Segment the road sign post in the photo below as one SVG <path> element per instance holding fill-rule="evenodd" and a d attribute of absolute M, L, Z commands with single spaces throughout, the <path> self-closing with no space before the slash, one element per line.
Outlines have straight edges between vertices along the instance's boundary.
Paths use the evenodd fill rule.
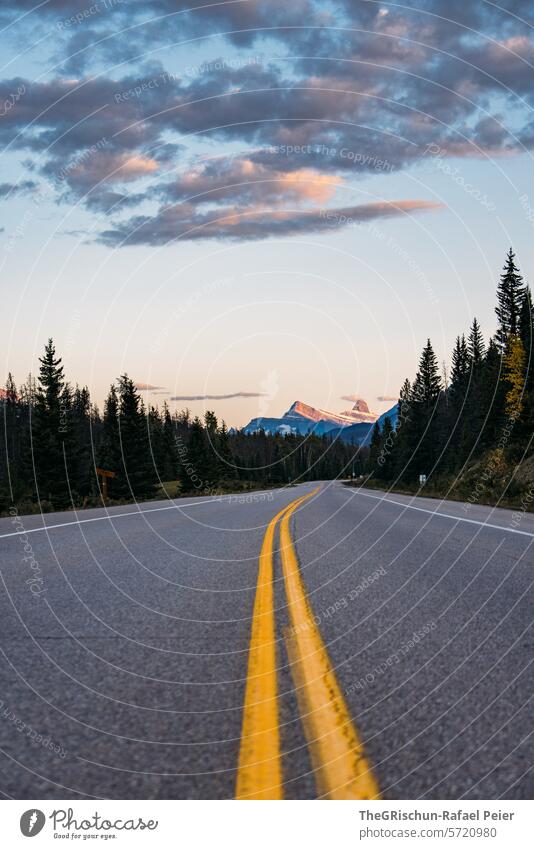
<path fill-rule="evenodd" d="M 116 473 L 111 471 L 102 469 L 98 467 L 95 467 L 96 474 L 98 475 L 100 484 L 102 497 L 105 505 L 108 499 L 108 478 L 116 478 Z"/>

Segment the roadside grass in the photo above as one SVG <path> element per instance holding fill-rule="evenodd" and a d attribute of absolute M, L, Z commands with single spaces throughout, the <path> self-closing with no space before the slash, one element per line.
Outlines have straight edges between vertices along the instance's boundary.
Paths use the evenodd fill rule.
<path fill-rule="evenodd" d="M 132 504 L 181 498 L 188 498 L 236 494 L 295 486 L 292 482 L 284 483 L 268 483 L 252 481 L 222 481 L 208 488 L 182 491 L 181 485 L 178 479 L 159 483 L 152 497 L 139 499 L 131 498 L 114 499 L 108 498 L 105 504 L 99 494 L 87 498 L 82 502 L 67 506 L 57 507 L 48 501 L 35 502 L 29 497 L 22 498 L 14 506 L 17 515 L 35 515 L 56 512 L 70 512 L 107 507 L 124 506 Z M 0 509 L 0 518 L 11 517 L 10 508 Z"/>
<path fill-rule="evenodd" d="M 518 464 L 509 463 L 500 455 L 490 452 L 466 469 L 462 476 L 450 477 L 438 477 L 434 480 L 430 479 L 423 485 L 417 483 L 411 484 L 404 482 L 398 485 L 386 481 L 364 476 L 343 483 L 349 487 L 363 487 L 384 492 L 460 502 L 478 505 L 534 512 L 534 455 Z"/>

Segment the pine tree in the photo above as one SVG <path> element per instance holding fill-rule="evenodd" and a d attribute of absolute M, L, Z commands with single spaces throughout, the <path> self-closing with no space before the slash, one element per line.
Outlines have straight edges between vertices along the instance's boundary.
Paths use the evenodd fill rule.
<path fill-rule="evenodd" d="M 399 392 L 395 443 L 392 452 L 389 465 L 392 478 L 406 479 L 407 475 L 415 424 L 413 417 L 413 393 L 410 381 L 406 378 Z"/>
<path fill-rule="evenodd" d="M 483 364 L 481 378 L 481 392 L 480 409 L 483 420 L 480 430 L 478 444 L 480 449 L 493 448 L 498 440 L 498 435 L 502 425 L 504 417 L 503 413 L 505 400 L 505 385 L 502 379 L 502 371 L 503 363 L 501 353 L 495 341 L 490 339 Z"/>
<path fill-rule="evenodd" d="M 478 321 L 474 317 L 468 336 L 469 377 L 466 397 L 459 425 L 460 442 L 448 447 L 448 466 L 451 470 L 460 468 L 473 452 L 476 454 L 476 448 L 484 423 L 484 375 L 485 345 Z"/>
<path fill-rule="evenodd" d="M 520 318 L 520 337 L 523 345 L 525 357 L 525 391 L 523 401 L 523 408 L 520 421 L 518 425 L 518 434 L 528 443 L 534 430 L 534 313 L 532 295 L 529 287 L 527 286 L 523 300 Z"/>
<path fill-rule="evenodd" d="M 453 416 L 458 416 L 465 401 L 469 381 L 470 371 L 470 360 L 467 343 L 464 335 L 457 337 L 451 360 L 451 378 L 449 390 L 449 394 L 452 405 Z"/>
<path fill-rule="evenodd" d="M 530 287 L 526 287 L 521 306 L 519 325 L 519 336 L 522 342 L 526 359 L 525 364 L 527 375 L 527 385 L 529 388 L 534 385 L 534 369 L 533 354 L 534 348 L 533 344 L 534 338 L 534 312 L 531 292 Z"/>
<path fill-rule="evenodd" d="M 69 418 L 69 395 L 64 378 L 64 371 L 61 358 L 57 357 L 53 341 L 49 338 L 43 357 L 39 359 L 40 366 L 32 427 L 32 436 L 36 483 L 39 499 L 51 502 L 56 509 L 70 504 L 69 490 L 65 467 L 64 447 L 68 441 L 70 425 Z"/>
<path fill-rule="evenodd" d="M 90 394 L 87 386 L 80 389 L 77 385 L 72 398 L 72 436 L 69 460 L 69 474 L 73 491 L 83 499 L 87 498 L 93 491 L 94 471 L 93 450 L 91 428 L 91 409 Z"/>
<path fill-rule="evenodd" d="M 0 403 L 0 408 L 3 413 L 3 436 L 2 441 L 5 451 L 0 452 L 1 461 L 0 470 L 0 509 L 5 510 L 11 503 L 15 503 L 22 494 L 21 489 L 20 469 L 19 428 L 20 413 L 16 387 L 13 377 L 10 372 L 7 379 L 4 399 Z"/>
<path fill-rule="evenodd" d="M 132 380 L 125 374 L 119 378 L 119 426 L 121 457 L 121 475 L 127 483 L 129 492 L 134 498 L 149 497 L 154 493 L 157 477 L 151 457 L 146 416 L 141 398 Z"/>
<path fill-rule="evenodd" d="M 381 437 L 380 453 L 378 457 L 378 464 L 376 473 L 376 477 L 382 480 L 387 480 L 391 478 L 392 454 L 394 444 L 395 434 L 390 417 L 387 416 L 383 421 Z"/>
<path fill-rule="evenodd" d="M 219 429 L 217 442 L 219 463 L 219 476 L 221 480 L 232 481 L 237 477 L 237 472 L 235 462 L 230 445 L 228 430 L 224 419 Z"/>
<path fill-rule="evenodd" d="M 152 464 L 156 475 L 160 484 L 169 480 L 166 476 L 166 452 L 163 426 L 163 422 L 158 407 L 150 406 L 147 419 L 148 435 L 148 439 Z"/>
<path fill-rule="evenodd" d="M 485 344 L 478 320 L 474 317 L 469 333 L 468 340 L 468 350 L 471 366 L 472 368 L 476 368 L 482 363 L 485 352 Z"/>
<path fill-rule="evenodd" d="M 521 276 L 515 262 L 515 255 L 510 247 L 497 290 L 497 297 L 498 303 L 495 309 L 498 321 L 498 327 L 496 335 L 496 342 L 504 353 L 509 336 L 518 334 L 522 303 L 525 292 Z"/>
<path fill-rule="evenodd" d="M 413 403 L 424 409 L 428 413 L 433 411 L 442 388 L 441 380 L 436 356 L 433 350 L 430 339 L 428 339 L 421 356 L 419 366 L 419 370 L 414 381 L 413 392 Z"/>
<path fill-rule="evenodd" d="M 208 459 L 208 446 L 205 432 L 201 421 L 198 416 L 193 419 L 189 432 L 189 439 L 186 450 L 181 458 L 181 478 L 183 490 L 201 492 L 209 489 L 212 484 L 210 476 L 210 465 Z"/>
<path fill-rule="evenodd" d="M 382 436 L 381 427 L 378 419 L 374 424 L 371 432 L 369 458 L 369 470 L 374 476 L 379 468 L 379 460 L 381 455 L 382 443 Z"/>
<path fill-rule="evenodd" d="M 412 390 L 412 398 L 413 420 L 409 429 L 409 447 L 410 453 L 406 474 L 409 479 L 414 479 L 420 474 L 430 475 L 439 454 L 439 445 L 440 421 L 437 407 L 442 388 L 437 359 L 432 347 L 430 339 L 428 339 L 420 358 L 419 367 Z"/>
<path fill-rule="evenodd" d="M 115 499 L 126 498 L 129 492 L 126 479 L 121 474 L 122 470 L 119 419 L 119 401 L 116 387 L 112 384 L 108 395 L 104 403 L 104 411 L 102 425 L 102 437 L 97 454 L 99 467 L 115 473 L 116 477 L 108 479 L 108 491 L 109 497 Z"/>
<path fill-rule="evenodd" d="M 175 428 L 167 403 L 165 401 L 163 411 L 163 436 L 165 455 L 164 481 L 174 481 L 178 476 L 178 462 L 175 435 L 176 437 Z"/>

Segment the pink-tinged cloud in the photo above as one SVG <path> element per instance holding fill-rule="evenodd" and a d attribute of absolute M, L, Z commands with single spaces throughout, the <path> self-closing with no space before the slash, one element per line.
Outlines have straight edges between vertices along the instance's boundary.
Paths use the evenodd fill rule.
<path fill-rule="evenodd" d="M 203 161 L 174 180 L 155 187 L 154 194 L 170 202 L 183 201 L 192 202 L 196 205 L 229 202 L 242 205 L 293 203 L 306 202 L 327 203 L 343 180 L 340 176 L 322 172 L 310 167 L 299 167 L 290 169 L 277 167 L 277 160 L 272 157 L 269 161 L 260 163 L 246 157 L 229 158 L 216 157 Z"/>
<path fill-rule="evenodd" d="M 108 245 L 136 244 L 161 245 L 180 240 L 221 239 L 241 241 L 290 236 L 303 233 L 333 231 L 350 226 L 356 226 L 375 219 L 400 217 L 410 213 L 435 211 L 443 208 L 443 204 L 418 199 L 412 200 L 384 201 L 340 208 L 310 209 L 301 208 L 285 210 L 258 207 L 248 208 L 224 207 L 217 210 L 200 211 L 192 204 L 180 204 L 170 207 L 164 207 L 154 216 L 136 216 L 101 234 L 98 240 Z"/>
<path fill-rule="evenodd" d="M 184 395 L 172 396 L 170 400 L 177 401 L 188 401 L 211 400 L 225 400 L 237 398 L 255 398 L 262 397 L 267 393 L 249 392 L 245 392 L 239 391 L 239 392 L 224 394 L 210 394 Z"/>
<path fill-rule="evenodd" d="M 150 384 L 142 382 L 137 382 L 133 384 L 137 390 L 142 391 L 146 391 L 163 390 L 165 387 Z"/>
<path fill-rule="evenodd" d="M 394 396 L 382 395 L 381 396 L 377 396 L 377 400 L 380 402 L 392 402 L 396 403 L 398 400 L 398 396 Z"/>

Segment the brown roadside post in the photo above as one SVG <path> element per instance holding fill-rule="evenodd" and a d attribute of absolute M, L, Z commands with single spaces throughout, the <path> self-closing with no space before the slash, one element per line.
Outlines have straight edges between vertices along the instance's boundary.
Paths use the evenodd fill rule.
<path fill-rule="evenodd" d="M 95 470 L 100 480 L 102 499 L 103 497 L 104 504 L 106 504 L 108 497 L 108 478 L 116 478 L 116 473 L 111 471 L 102 469 L 98 467 L 95 467 Z"/>

